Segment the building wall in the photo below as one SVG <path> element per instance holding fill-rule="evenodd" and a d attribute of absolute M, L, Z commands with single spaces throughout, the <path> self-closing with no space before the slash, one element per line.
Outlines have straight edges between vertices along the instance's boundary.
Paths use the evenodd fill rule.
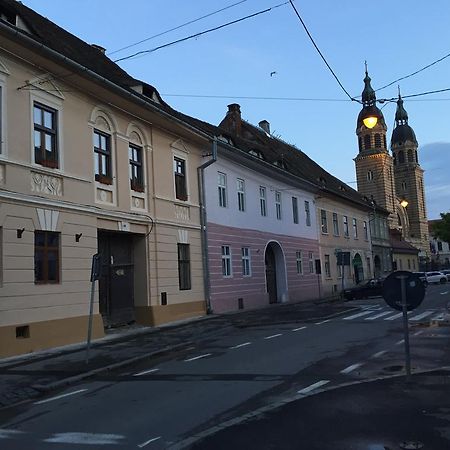
<path fill-rule="evenodd" d="M 392 256 L 394 264 L 394 267 L 396 267 L 396 270 L 403 270 L 415 272 L 415 271 L 419 271 L 419 260 L 417 255 L 411 254 L 398 253 L 394 251 Z"/>
<path fill-rule="evenodd" d="M 370 279 L 373 275 L 373 257 L 370 238 L 369 213 L 365 210 L 337 200 L 321 196 L 316 202 L 317 223 L 320 229 L 319 234 L 319 242 L 322 273 L 323 296 L 333 295 L 345 288 L 355 284 L 355 273 L 353 262 L 356 255 L 360 256 L 363 269 L 363 279 Z M 343 280 L 337 262 L 336 252 L 340 250 L 344 252 L 350 252 L 350 266 L 344 266 L 344 277 Z M 327 228 L 326 233 L 321 224 L 322 210 L 326 212 Z M 348 237 L 344 231 L 344 216 L 348 218 Z M 338 228 L 336 231 L 333 222 L 333 212 L 337 215 Z M 355 237 L 353 226 L 353 219 L 356 219 L 357 229 L 357 236 Z M 326 261 L 328 256 L 330 262 L 329 273 L 327 273 Z M 366 224 L 367 236 L 364 231 L 364 223 Z"/>

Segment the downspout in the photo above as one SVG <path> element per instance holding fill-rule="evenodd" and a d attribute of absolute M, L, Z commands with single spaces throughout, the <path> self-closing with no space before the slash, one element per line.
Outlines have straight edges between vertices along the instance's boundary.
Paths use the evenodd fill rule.
<path fill-rule="evenodd" d="M 210 293 L 210 286 L 209 265 L 208 250 L 207 227 L 206 199 L 205 196 L 205 183 L 204 170 L 216 161 L 217 161 L 217 139 L 215 136 L 212 142 L 212 153 L 203 156 L 212 156 L 209 160 L 197 168 L 199 192 L 200 217 L 201 235 L 202 259 L 205 298 L 206 304 L 206 311 L 208 315 L 212 313 Z"/>

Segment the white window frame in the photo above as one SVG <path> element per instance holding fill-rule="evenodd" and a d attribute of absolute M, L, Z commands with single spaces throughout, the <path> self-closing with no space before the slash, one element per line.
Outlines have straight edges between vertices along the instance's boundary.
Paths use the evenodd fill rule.
<path fill-rule="evenodd" d="M 327 278 L 331 278 L 331 269 L 330 260 L 330 256 L 329 254 L 325 254 L 324 257 L 324 269 L 325 275 Z"/>
<path fill-rule="evenodd" d="M 245 277 L 251 277 L 252 273 L 251 266 L 251 255 L 250 248 L 248 247 L 243 247 L 241 248 L 242 268 L 242 276 Z"/>
<path fill-rule="evenodd" d="M 303 265 L 302 256 L 302 252 L 303 251 L 299 250 L 297 251 L 296 252 L 296 264 L 297 274 L 303 275 Z"/>
<path fill-rule="evenodd" d="M 368 238 L 368 230 L 367 221 L 363 221 L 364 237 L 364 238 L 367 242 Z"/>
<path fill-rule="evenodd" d="M 281 192 L 279 191 L 275 191 L 275 200 L 276 212 L 276 216 L 277 220 L 282 220 L 282 205 Z"/>
<path fill-rule="evenodd" d="M 313 252 L 309 252 L 308 258 L 309 268 L 309 272 L 311 273 L 315 273 L 314 266 L 314 254 Z"/>
<path fill-rule="evenodd" d="M 293 222 L 294 224 L 298 224 L 299 222 L 298 205 L 298 201 L 297 197 L 293 196 L 292 199 L 292 206 Z"/>
<path fill-rule="evenodd" d="M 231 278 L 232 276 L 232 267 L 231 250 L 230 246 L 226 245 L 222 245 L 221 247 L 222 269 L 222 276 L 225 278 Z"/>
<path fill-rule="evenodd" d="M 238 210 L 242 212 L 245 212 L 246 207 L 245 190 L 245 180 L 238 178 L 237 181 L 237 190 L 238 206 Z"/>
<path fill-rule="evenodd" d="M 348 216 L 344 215 L 343 216 L 343 227 L 344 237 L 348 238 L 349 236 L 348 218 Z"/>
<path fill-rule="evenodd" d="M 339 236 L 339 229 L 338 216 L 336 212 L 333 212 L 332 214 L 333 228 L 333 232 L 335 236 Z"/>
<path fill-rule="evenodd" d="M 328 228 L 327 211 L 323 209 L 321 209 L 320 212 L 321 226 L 321 230 L 322 234 L 328 234 Z"/>
<path fill-rule="evenodd" d="M 311 221 L 310 206 L 310 202 L 306 200 L 304 201 L 305 213 L 306 226 L 311 226 Z"/>
<path fill-rule="evenodd" d="M 266 217 L 267 217 L 267 210 L 266 191 L 266 187 L 262 186 L 260 186 L 259 189 L 260 209 L 261 216 Z"/>
<path fill-rule="evenodd" d="M 358 229 L 357 220 L 356 218 L 352 218 L 352 222 L 353 234 L 354 239 L 358 239 Z"/>
<path fill-rule="evenodd" d="M 226 174 L 222 172 L 218 172 L 218 201 L 219 207 L 221 207 L 226 208 L 228 203 L 227 198 L 227 176 Z"/>

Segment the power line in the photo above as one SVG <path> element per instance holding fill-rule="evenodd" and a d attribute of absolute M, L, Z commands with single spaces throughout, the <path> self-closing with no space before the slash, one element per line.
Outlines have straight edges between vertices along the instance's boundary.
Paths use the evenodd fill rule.
<path fill-rule="evenodd" d="M 128 45 L 119 49 L 106 53 L 109 55 L 111 55 L 130 48 L 158 37 L 162 36 L 171 32 L 177 30 L 206 18 L 212 16 L 221 12 L 248 1 L 249 0 L 242 0 L 225 7 L 202 16 L 198 18 L 194 19 L 172 28 L 146 38 L 134 43 Z"/>
<path fill-rule="evenodd" d="M 430 91 L 428 91 L 420 93 L 407 95 L 402 95 L 402 98 L 412 98 L 421 96 L 434 94 L 443 92 L 447 92 L 450 91 L 450 88 L 445 88 L 443 89 L 436 90 Z M 397 98 L 396 97 L 392 97 L 390 98 L 380 99 L 376 101 L 382 103 L 387 102 L 392 102 L 397 100 Z"/>
<path fill-rule="evenodd" d="M 200 98 L 206 98 L 229 99 L 239 99 L 262 100 L 268 100 L 291 101 L 304 101 L 327 102 L 347 102 L 350 100 L 344 99 L 320 98 L 313 98 L 291 97 L 272 97 L 254 96 L 232 95 L 223 95 L 183 94 L 179 94 L 161 93 L 162 96 L 169 97 L 177 97 Z"/>
<path fill-rule="evenodd" d="M 274 9 L 285 5 L 289 3 L 289 1 L 268 8 L 235 20 L 203 31 L 168 43 L 159 46 L 152 49 L 140 51 L 128 56 L 114 60 L 115 63 L 122 61 L 130 59 L 135 57 L 141 55 L 152 53 L 160 49 L 164 48 L 186 41 L 203 35 L 226 27 L 243 21 L 257 16 L 268 12 Z"/>
<path fill-rule="evenodd" d="M 352 97 L 345 88 L 329 64 L 320 50 L 316 44 L 304 22 L 294 4 L 292 0 L 288 0 L 294 10 L 296 14 L 307 34 L 312 43 L 322 59 L 343 91 L 348 96 L 351 101 L 357 101 L 359 102 L 356 98 Z"/>
<path fill-rule="evenodd" d="M 415 75 L 425 70 L 442 61 L 449 57 L 450 57 L 450 53 L 449 53 L 444 56 L 438 59 L 416 71 L 404 76 L 397 79 L 375 90 L 376 91 L 378 91 L 386 88 L 402 80 L 406 79 Z"/>

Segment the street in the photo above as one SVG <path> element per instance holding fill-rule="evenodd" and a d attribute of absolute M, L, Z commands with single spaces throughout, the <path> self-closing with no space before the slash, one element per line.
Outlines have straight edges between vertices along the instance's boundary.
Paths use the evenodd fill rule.
<path fill-rule="evenodd" d="M 357 310 L 321 320 L 291 321 L 285 319 L 277 321 L 275 309 L 273 323 L 258 319 L 257 313 L 247 322 L 240 321 L 238 315 L 229 316 L 232 326 L 224 326 L 221 332 L 197 342 L 190 347 L 130 366 L 97 376 L 35 400 L 0 411 L 0 445 L 2 449 L 129 448 L 163 449 L 168 448 L 187 448 L 229 426 L 239 424 L 294 401 L 314 402 L 315 397 L 310 395 L 331 388 L 402 373 L 404 361 L 402 318 L 400 313 L 389 308 L 381 297 L 347 303 L 359 306 Z M 416 310 L 409 313 L 412 366 L 413 374 L 450 365 L 448 327 L 429 328 L 429 321 L 441 317 L 450 298 L 448 285 L 429 285 L 423 304 Z M 279 448 L 291 448 L 279 441 Z M 264 448 L 261 443 L 253 448 Z M 200 448 L 216 448 L 206 445 Z M 360 395 L 364 394 L 364 383 Z"/>

